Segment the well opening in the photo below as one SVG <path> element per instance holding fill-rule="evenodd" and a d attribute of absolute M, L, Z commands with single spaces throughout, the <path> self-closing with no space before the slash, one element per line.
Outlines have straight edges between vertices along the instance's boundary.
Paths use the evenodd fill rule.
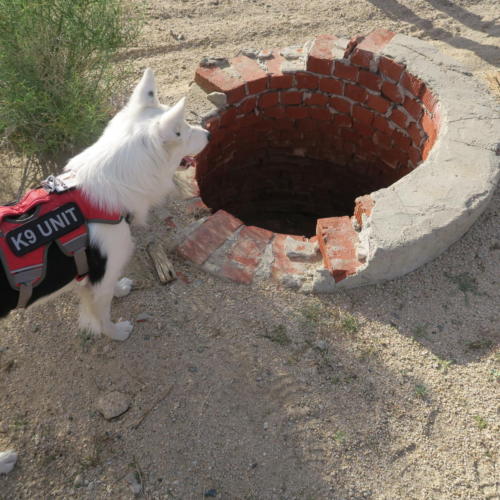
<path fill-rule="evenodd" d="M 426 156 L 436 137 L 437 128 L 424 101 L 433 103 L 433 97 L 421 82 L 392 60 L 380 56 L 376 69 L 360 66 L 353 58 L 332 61 L 328 74 L 315 73 L 313 64 L 310 71 L 296 71 L 285 74 L 264 72 L 251 85 L 247 82 L 228 93 L 230 103 L 204 124 L 212 131 L 212 143 L 197 159 L 196 175 L 202 201 L 214 211 L 223 209 L 242 220 L 244 224 L 258 226 L 274 232 L 312 237 L 316 232 L 316 219 L 352 215 L 356 198 L 389 186 L 415 168 Z M 213 72 L 213 68 L 200 68 L 198 76 L 206 69 Z M 272 59 L 283 57 L 274 51 Z"/>

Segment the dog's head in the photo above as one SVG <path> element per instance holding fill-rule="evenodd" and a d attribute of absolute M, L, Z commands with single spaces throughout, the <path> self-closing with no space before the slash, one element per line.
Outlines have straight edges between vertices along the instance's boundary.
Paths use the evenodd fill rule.
<path fill-rule="evenodd" d="M 210 133 L 200 127 L 189 125 L 185 119 L 185 98 L 183 98 L 172 107 L 165 106 L 159 102 L 153 70 L 149 68 L 145 70 L 141 80 L 134 90 L 130 99 L 123 113 L 132 114 L 134 119 L 129 122 L 143 127 L 146 121 L 150 134 L 155 135 L 162 143 L 167 152 L 179 158 L 186 156 L 196 155 L 204 149 L 210 137 Z M 114 119 L 120 119 L 120 112 Z"/>

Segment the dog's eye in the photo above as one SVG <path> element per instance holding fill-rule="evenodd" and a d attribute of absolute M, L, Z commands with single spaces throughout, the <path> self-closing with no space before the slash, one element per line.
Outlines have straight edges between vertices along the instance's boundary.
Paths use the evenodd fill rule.
<path fill-rule="evenodd" d="M 148 94 L 151 98 L 152 97 L 154 96 L 154 92 L 153 91 L 149 91 Z"/>
<path fill-rule="evenodd" d="M 176 132 L 176 136 L 180 137 L 179 136 L 182 134 L 180 132 Z"/>

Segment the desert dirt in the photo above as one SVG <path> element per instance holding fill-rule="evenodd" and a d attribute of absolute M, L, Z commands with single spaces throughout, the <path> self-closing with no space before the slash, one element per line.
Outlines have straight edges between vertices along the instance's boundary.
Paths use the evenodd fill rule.
<path fill-rule="evenodd" d="M 135 327 L 130 339 L 122 343 L 85 337 L 77 331 L 77 299 L 70 295 L 26 312 L 14 312 L 0 323 L 0 450 L 15 449 L 20 457 L 12 473 L 0 477 L 0 499 L 127 499 L 135 496 L 153 499 L 334 499 L 499 499 L 500 363 L 500 194 L 498 190 L 491 203 L 469 232 L 435 261 L 395 281 L 325 296 L 302 295 L 266 282 L 248 286 L 229 283 L 204 273 L 169 253 L 180 278 L 164 286 L 158 283 L 145 250 L 147 243 L 162 241 L 171 249 L 177 235 L 191 220 L 180 201 L 171 201 L 152 214 L 150 228 L 134 230 L 138 248 L 127 274 L 137 282 L 131 295 L 114 301 L 113 316 L 134 320 Z M 145 0 L 145 26 L 139 46 L 126 51 L 122 60 L 132 62 L 138 73 L 146 66 L 154 67 L 162 99 L 169 104 L 186 93 L 202 56 L 234 56 L 240 49 L 281 47 L 298 44 L 325 32 L 346 37 L 384 27 L 427 40 L 462 62 L 498 95 L 499 29 L 497 0 L 365 0 L 355 1 Z M 108 422 L 97 410 L 98 400 L 114 390 L 122 393 L 131 405 L 127 412 Z M 8 168 L 2 180 L 5 197 L 15 191 Z"/>

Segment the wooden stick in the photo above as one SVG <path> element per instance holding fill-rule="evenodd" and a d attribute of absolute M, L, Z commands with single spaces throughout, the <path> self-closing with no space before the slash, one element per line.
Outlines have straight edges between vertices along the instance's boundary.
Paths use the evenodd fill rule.
<path fill-rule="evenodd" d="M 135 423 L 130 426 L 131 429 L 136 430 L 142 423 L 145 419 L 159 404 L 165 400 L 172 390 L 174 386 L 174 384 L 172 384 L 155 403 L 146 410 L 142 415 Z"/>

